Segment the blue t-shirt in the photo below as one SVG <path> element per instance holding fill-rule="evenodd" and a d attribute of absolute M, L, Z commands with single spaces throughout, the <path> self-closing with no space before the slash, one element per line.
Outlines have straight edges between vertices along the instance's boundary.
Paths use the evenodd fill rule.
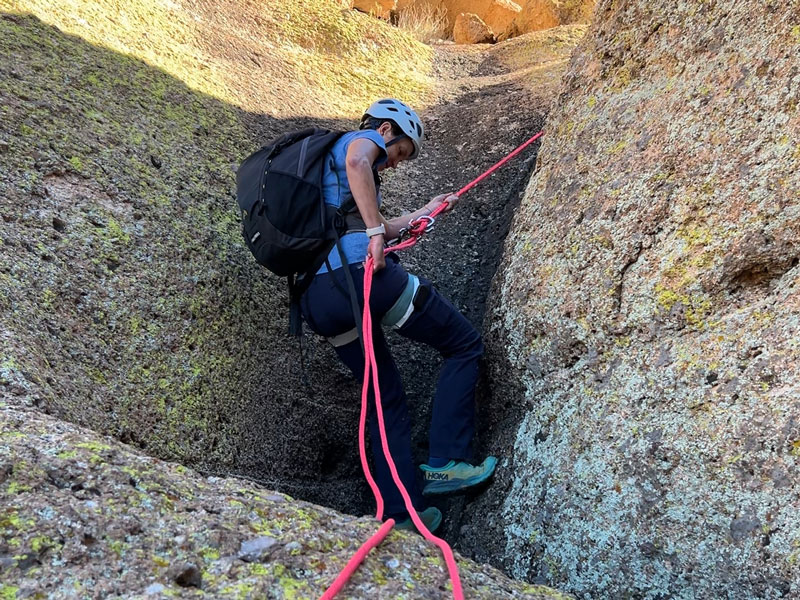
<path fill-rule="evenodd" d="M 326 204 L 339 207 L 352 196 L 350 189 L 346 171 L 346 157 L 349 144 L 356 139 L 363 138 L 371 140 L 381 149 L 381 154 L 373 166 L 378 166 L 386 160 L 386 148 L 384 140 L 376 130 L 359 130 L 344 134 L 334 145 L 328 155 L 323 174 L 323 197 Z M 365 232 L 353 232 L 342 236 L 341 243 L 348 265 L 365 261 L 369 240 Z M 327 258 L 332 270 L 339 269 L 342 265 L 338 249 L 334 246 Z M 327 272 L 327 267 L 324 263 L 317 273 Z M 377 198 L 378 207 L 381 203 L 380 191 Z"/>

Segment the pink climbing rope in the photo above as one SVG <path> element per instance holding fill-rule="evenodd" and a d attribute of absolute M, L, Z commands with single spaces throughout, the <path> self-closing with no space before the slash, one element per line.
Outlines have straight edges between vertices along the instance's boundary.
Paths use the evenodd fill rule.
<path fill-rule="evenodd" d="M 364 346 L 365 366 L 359 427 L 359 448 L 362 467 L 376 501 L 376 519 L 380 521 L 383 516 L 384 502 L 377 485 L 370 472 L 366 456 L 365 441 L 365 427 L 370 383 L 374 390 L 376 413 L 379 425 L 382 449 L 393 479 L 403 498 L 405 506 L 415 526 L 425 539 L 437 545 L 442 551 L 451 581 L 454 600 L 464 600 L 463 591 L 456 561 L 452 550 L 446 541 L 432 534 L 418 515 L 408 493 L 399 476 L 388 445 L 381 402 L 378 372 L 372 340 L 372 317 L 369 305 L 372 285 L 374 262 L 373 256 L 366 259 L 363 293 L 364 305 L 362 320 L 362 331 Z M 320 600 L 332 600 L 343 587 L 371 550 L 383 541 L 396 522 L 389 518 L 356 552 L 329 588 L 325 591 Z M 429 215 L 410 223 L 407 233 L 408 238 L 393 246 L 385 249 L 385 253 L 406 249 L 414 246 L 435 218 L 449 207 L 447 203 L 442 203 Z M 545 132 L 539 132 L 477 178 L 454 194 L 459 197 L 490 175 L 539 138 Z"/>
<path fill-rule="evenodd" d="M 484 173 L 458 191 L 455 195 L 460 196 L 474 187 L 501 167 L 531 144 L 540 138 L 544 133 L 544 131 L 540 131 L 514 150 Z"/>
<path fill-rule="evenodd" d="M 344 586 L 355 571 L 371 550 L 382 542 L 391 530 L 395 523 L 393 519 L 388 519 L 373 536 L 366 541 L 353 556 L 338 576 L 334 582 L 326 591 L 321 598 L 321 600 L 332 600 Z"/>

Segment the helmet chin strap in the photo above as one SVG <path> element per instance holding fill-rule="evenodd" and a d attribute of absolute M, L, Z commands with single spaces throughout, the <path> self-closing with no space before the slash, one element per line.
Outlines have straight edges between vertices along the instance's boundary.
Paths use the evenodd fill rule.
<path fill-rule="evenodd" d="M 387 147 L 387 148 L 392 145 L 397 143 L 403 139 L 411 139 L 405 134 L 400 134 L 392 139 L 384 145 Z"/>
<path fill-rule="evenodd" d="M 407 134 L 400 134 L 393 138 L 389 141 L 385 143 L 385 147 L 387 148 L 397 143 L 403 139 L 408 138 Z M 386 156 L 380 160 L 376 164 L 376 166 L 380 166 L 386 163 L 388 159 L 388 156 Z"/>

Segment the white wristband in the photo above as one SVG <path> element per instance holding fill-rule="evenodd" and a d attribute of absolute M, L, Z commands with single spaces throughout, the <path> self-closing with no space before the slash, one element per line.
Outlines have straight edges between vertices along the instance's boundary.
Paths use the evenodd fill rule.
<path fill-rule="evenodd" d="M 382 222 L 379 226 L 371 228 L 367 228 L 366 231 L 367 236 L 371 238 L 376 235 L 385 235 L 386 231 L 385 226 Z"/>

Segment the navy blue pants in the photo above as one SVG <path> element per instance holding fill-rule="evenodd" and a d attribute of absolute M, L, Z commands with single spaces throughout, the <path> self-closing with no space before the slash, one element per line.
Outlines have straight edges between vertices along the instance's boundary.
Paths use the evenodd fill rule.
<path fill-rule="evenodd" d="M 474 392 L 477 381 L 479 359 L 483 352 L 483 345 L 479 334 L 451 303 L 437 292 L 427 280 L 420 278 L 421 285 L 429 288 L 428 297 L 398 331 L 404 337 L 430 345 L 440 352 L 444 360 L 437 384 L 430 428 L 429 455 L 442 458 L 471 460 L 475 417 L 475 403 Z M 374 275 L 370 302 L 373 318 L 373 341 L 378 369 L 383 411 L 390 451 L 402 481 L 408 491 L 417 511 L 426 507 L 418 485 L 411 449 L 411 427 L 406 397 L 399 372 L 390 353 L 379 323 L 384 314 L 391 308 L 406 286 L 408 275 L 393 256 L 388 255 L 385 268 Z M 345 273 L 341 268 L 332 272 L 317 275 L 301 301 L 304 318 L 313 331 L 326 337 L 334 337 L 355 328 Z M 386 517 L 406 519 L 407 513 L 402 498 L 393 481 L 382 451 L 373 395 L 370 391 L 368 424 L 375 466 L 375 478 L 386 504 Z M 359 382 L 363 383 L 364 358 L 360 340 L 334 349 Z M 363 265 L 349 265 L 355 285 L 359 303 L 363 308 Z"/>

